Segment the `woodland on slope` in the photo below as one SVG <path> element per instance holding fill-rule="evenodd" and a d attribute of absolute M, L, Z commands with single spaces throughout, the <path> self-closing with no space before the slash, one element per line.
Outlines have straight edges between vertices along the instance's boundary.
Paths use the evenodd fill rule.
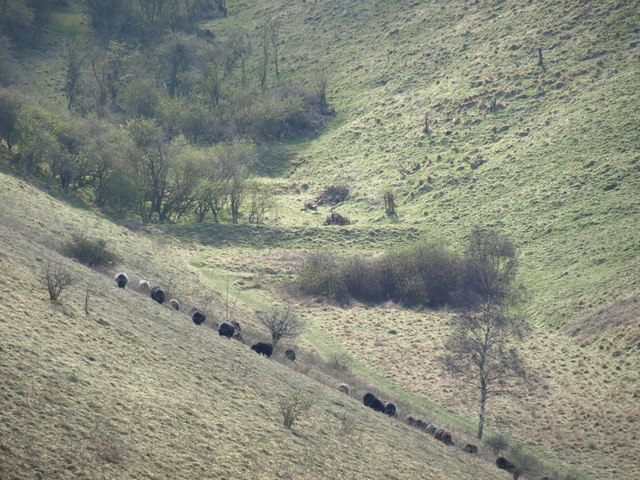
<path fill-rule="evenodd" d="M 530 446 L 538 456 L 578 469 L 589 478 L 633 478 L 640 470 L 634 457 L 640 408 L 638 375 L 640 246 L 638 242 L 640 179 L 638 5 L 629 1 L 350 2 L 138 1 L 12 1 L 4 2 L 0 22 L 0 132 L 3 168 L 68 200 L 122 222 L 149 223 L 220 292 L 230 277 L 243 302 L 256 310 L 284 297 L 280 284 L 295 281 L 297 260 L 316 250 L 375 258 L 426 238 L 461 253 L 473 226 L 488 227 L 510 238 L 518 249 L 518 280 L 527 290 L 519 309 L 533 329 L 520 350 L 541 381 L 533 390 L 497 400 L 488 417 L 490 427 Z M 471 432 L 476 414 L 473 393 L 463 389 L 438 366 L 455 311 L 353 301 L 346 307 L 328 300 L 285 297 L 301 310 L 310 325 L 304 339 L 326 356 L 337 350 L 348 354 L 355 370 L 399 391 L 409 404 L 446 411 L 446 421 Z M 336 185 L 348 192 L 337 204 L 321 204 L 323 194 Z M 321 226 L 332 212 L 349 219 L 350 226 Z"/>

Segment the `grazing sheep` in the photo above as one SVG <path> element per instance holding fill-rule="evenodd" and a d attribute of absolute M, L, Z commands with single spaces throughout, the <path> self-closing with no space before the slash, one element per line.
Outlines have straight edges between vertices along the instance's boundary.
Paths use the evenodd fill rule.
<path fill-rule="evenodd" d="M 463 450 L 465 452 L 471 454 L 477 454 L 478 452 L 478 448 L 476 445 L 470 444 L 466 444 L 466 445 Z"/>
<path fill-rule="evenodd" d="M 508 472 L 513 473 L 515 469 L 515 465 L 503 457 L 498 457 L 496 461 L 496 465 L 498 469 L 502 469 L 508 471 Z"/>
<path fill-rule="evenodd" d="M 395 404 L 389 401 L 384 401 L 386 402 L 383 402 L 384 407 L 384 411 L 383 413 L 392 417 L 396 417 L 397 415 L 397 410 Z"/>
<path fill-rule="evenodd" d="M 194 307 L 190 310 L 189 315 L 190 317 L 195 324 L 198 325 L 202 324 L 206 319 L 206 315 L 196 307 Z"/>
<path fill-rule="evenodd" d="M 232 338 L 236 332 L 236 330 L 232 324 L 227 322 L 224 322 L 218 325 L 218 332 L 220 336 L 224 336 L 228 338 Z"/>
<path fill-rule="evenodd" d="M 437 426 L 432 424 L 429 424 L 425 426 L 425 431 L 430 434 L 434 434 L 437 432 L 438 428 Z"/>
<path fill-rule="evenodd" d="M 371 408 L 376 411 L 384 413 L 385 409 L 384 404 L 371 393 L 366 393 L 363 398 L 363 404 Z"/>
<path fill-rule="evenodd" d="M 151 287 L 148 281 L 144 280 L 140 280 L 139 284 L 138 285 L 138 289 L 141 293 L 148 294 L 150 293 Z"/>
<path fill-rule="evenodd" d="M 295 361 L 296 359 L 296 351 L 290 348 L 286 350 L 285 350 L 284 354 L 287 359 L 291 361 Z"/>
<path fill-rule="evenodd" d="M 342 383 L 343 384 L 339 384 L 337 388 L 338 391 L 348 395 L 350 394 L 350 388 L 348 384 Z"/>
<path fill-rule="evenodd" d="M 180 310 L 180 303 L 175 299 L 171 299 L 169 302 L 170 307 L 178 311 Z"/>
<path fill-rule="evenodd" d="M 240 323 L 235 320 L 231 320 L 233 321 L 229 322 L 234 328 L 236 331 L 237 332 L 241 332 L 242 329 L 241 328 Z"/>
<path fill-rule="evenodd" d="M 405 422 L 409 425 L 414 426 L 416 423 L 416 419 L 412 416 L 411 415 L 407 415 L 405 418 Z"/>
<path fill-rule="evenodd" d="M 155 286 L 151 288 L 150 295 L 152 299 L 161 304 L 163 304 L 165 300 L 166 299 L 164 290 L 159 286 Z"/>
<path fill-rule="evenodd" d="M 251 347 L 252 350 L 259 354 L 262 354 L 268 357 L 270 357 L 273 352 L 273 345 L 269 343 L 263 342 L 258 342 Z"/>
<path fill-rule="evenodd" d="M 118 287 L 124 289 L 126 286 L 129 280 L 129 278 L 126 273 L 122 272 L 119 272 L 114 278 L 115 282 L 116 282 Z"/>
<path fill-rule="evenodd" d="M 426 423 L 422 420 L 421 419 L 417 419 L 415 422 L 415 427 L 419 429 L 423 429 L 426 427 L 427 423 Z"/>
<path fill-rule="evenodd" d="M 441 441 L 447 445 L 452 446 L 456 445 L 455 444 L 452 437 L 451 433 L 448 432 L 444 430 L 442 430 L 434 437 L 438 440 Z"/>

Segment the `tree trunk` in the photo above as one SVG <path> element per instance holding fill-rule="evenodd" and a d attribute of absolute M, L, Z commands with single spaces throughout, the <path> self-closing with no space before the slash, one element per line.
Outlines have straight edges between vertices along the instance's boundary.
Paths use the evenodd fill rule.
<path fill-rule="evenodd" d="M 486 388 L 483 388 L 481 394 L 480 401 L 479 416 L 479 420 L 477 436 L 478 440 L 482 440 L 485 418 L 485 407 L 487 395 Z"/>

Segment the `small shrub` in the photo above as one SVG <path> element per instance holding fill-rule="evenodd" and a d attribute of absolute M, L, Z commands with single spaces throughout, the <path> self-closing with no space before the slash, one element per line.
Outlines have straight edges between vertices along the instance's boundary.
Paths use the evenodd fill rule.
<path fill-rule="evenodd" d="M 327 216 L 324 222 L 324 225 L 337 225 L 342 226 L 351 224 L 351 221 L 346 217 L 335 212 L 331 212 L 330 216 Z"/>
<path fill-rule="evenodd" d="M 320 252 L 311 254 L 305 259 L 300 267 L 298 275 L 294 283 L 300 291 L 307 295 L 319 295 L 324 296 L 336 301 L 341 302 L 345 301 L 348 294 L 342 269 L 338 261 L 334 255 L 327 253 Z"/>
<path fill-rule="evenodd" d="M 390 217 L 396 217 L 396 205 L 394 192 L 390 190 L 384 191 L 383 198 L 384 202 L 385 214 Z"/>
<path fill-rule="evenodd" d="M 317 198 L 315 202 L 318 205 L 330 205 L 334 206 L 339 204 L 345 201 L 349 197 L 350 191 L 348 185 L 334 185 L 326 188 L 324 192 L 319 196 Z"/>
<path fill-rule="evenodd" d="M 110 251 L 107 247 L 107 241 L 100 239 L 96 240 L 90 239 L 82 235 L 74 235 L 71 241 L 64 245 L 63 250 L 63 254 L 69 257 L 74 258 L 80 262 L 88 266 L 93 267 L 108 265 L 115 263 L 118 258 L 116 254 Z"/>
<path fill-rule="evenodd" d="M 282 307 L 274 307 L 266 313 L 262 313 L 259 318 L 262 324 L 268 329 L 271 337 L 274 348 L 282 338 L 291 338 L 299 336 L 303 332 L 305 325 L 293 308 L 288 304 Z"/>
<path fill-rule="evenodd" d="M 514 480 L 518 480 L 521 475 L 525 475 L 529 477 L 540 474 L 542 470 L 541 462 L 533 455 L 525 451 L 520 444 L 515 444 L 510 450 L 510 461 L 516 466 L 512 472 Z"/>
<path fill-rule="evenodd" d="M 306 399 L 296 394 L 287 398 L 281 399 L 279 404 L 281 413 L 283 417 L 283 423 L 286 428 L 291 428 L 295 422 L 299 419 L 302 414 L 310 409 L 312 405 L 312 401 L 310 399 Z"/>
<path fill-rule="evenodd" d="M 43 279 L 48 291 L 50 300 L 53 302 L 57 302 L 63 290 L 74 283 L 75 281 L 74 277 L 59 264 L 46 263 L 43 274 Z"/>
<path fill-rule="evenodd" d="M 493 435 L 486 440 L 486 444 L 492 449 L 495 455 L 498 455 L 502 451 L 506 450 L 509 445 L 507 438 L 500 434 L 495 434 L 497 435 Z"/>
<path fill-rule="evenodd" d="M 329 355 L 328 360 L 329 365 L 335 370 L 340 371 L 344 371 L 348 370 L 349 362 L 349 357 L 344 353 L 333 353 Z"/>

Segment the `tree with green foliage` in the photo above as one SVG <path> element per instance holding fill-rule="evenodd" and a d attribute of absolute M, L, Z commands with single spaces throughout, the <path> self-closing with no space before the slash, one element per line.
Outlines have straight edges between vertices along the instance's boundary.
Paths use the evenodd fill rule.
<path fill-rule="evenodd" d="M 251 143 L 243 140 L 237 140 L 217 145 L 214 149 L 214 153 L 218 168 L 225 185 L 225 190 L 227 194 L 227 204 L 232 223 L 237 224 L 240 216 L 240 210 L 244 202 L 247 191 L 247 183 L 251 176 L 251 168 L 256 164 L 256 155 L 254 147 Z"/>

